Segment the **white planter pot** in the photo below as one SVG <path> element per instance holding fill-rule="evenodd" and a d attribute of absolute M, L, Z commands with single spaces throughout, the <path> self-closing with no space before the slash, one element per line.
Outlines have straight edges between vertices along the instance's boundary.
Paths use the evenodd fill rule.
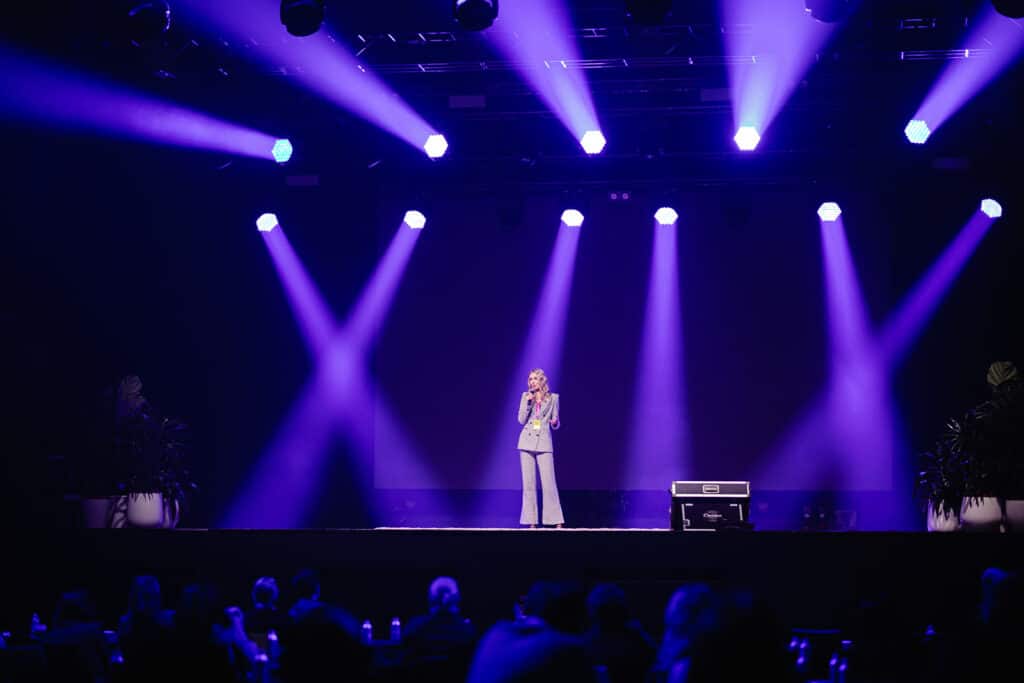
<path fill-rule="evenodd" d="M 952 512 L 947 516 L 943 514 L 943 508 L 936 510 L 929 502 L 927 513 L 927 530 L 930 532 L 949 532 L 958 531 L 960 524 L 960 520 L 955 512 Z"/>
<path fill-rule="evenodd" d="M 155 493 L 133 493 L 128 495 L 127 516 L 128 523 L 133 527 L 152 528 L 160 528 L 164 526 L 165 512 L 163 494 L 154 492 Z"/>
<path fill-rule="evenodd" d="M 82 504 L 83 526 L 86 528 L 110 528 L 112 525 L 113 513 L 116 496 L 109 497 L 89 498 L 82 499 Z"/>
<path fill-rule="evenodd" d="M 1002 510 L 997 497 L 985 497 L 978 499 L 964 499 L 961 511 L 961 527 L 968 531 L 986 531 L 997 532 L 1001 531 Z"/>
<path fill-rule="evenodd" d="M 180 504 L 176 501 L 171 501 L 164 499 L 161 493 L 142 493 L 119 497 L 115 502 L 113 516 L 113 527 L 118 528 L 129 526 L 147 528 L 162 528 L 171 529 L 176 528 L 180 518 Z"/>
<path fill-rule="evenodd" d="M 1013 532 L 1019 533 L 1024 532 L 1024 500 L 1011 500 L 1009 499 L 1005 501 L 1006 511 L 1006 531 Z"/>

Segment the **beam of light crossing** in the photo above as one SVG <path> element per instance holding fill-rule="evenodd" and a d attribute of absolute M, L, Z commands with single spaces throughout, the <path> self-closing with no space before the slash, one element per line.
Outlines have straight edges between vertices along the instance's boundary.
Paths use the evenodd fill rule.
<path fill-rule="evenodd" d="M 334 323 L 314 285 L 279 228 L 263 234 L 315 363 L 315 370 L 222 521 L 227 528 L 291 528 L 302 526 L 312 508 L 331 445 L 342 439 L 355 452 L 349 467 L 376 520 L 387 514 L 373 494 L 375 486 L 390 479 L 380 475 L 392 468 L 420 477 L 418 481 L 430 482 L 430 474 L 370 374 L 368 352 L 390 307 L 412 251 L 422 231 L 409 229 L 402 223 L 343 326 Z M 374 443 L 375 419 L 388 440 L 386 453 Z"/>
<path fill-rule="evenodd" d="M 760 488 L 779 490 L 805 490 L 814 488 L 830 461 L 821 454 L 840 457 L 850 484 L 855 490 L 878 490 L 891 483 L 892 471 L 882 473 L 877 466 L 863 467 L 854 462 L 865 449 L 891 453 L 888 466 L 895 468 L 900 426 L 890 387 L 891 378 L 903 357 L 929 321 L 941 301 L 993 222 L 979 208 L 926 272 L 880 330 L 869 335 L 858 291 L 847 286 L 856 279 L 844 243 L 834 229 L 842 223 L 822 224 L 830 330 L 834 350 L 828 386 L 806 408 L 761 460 L 762 464 L 754 478 Z"/>

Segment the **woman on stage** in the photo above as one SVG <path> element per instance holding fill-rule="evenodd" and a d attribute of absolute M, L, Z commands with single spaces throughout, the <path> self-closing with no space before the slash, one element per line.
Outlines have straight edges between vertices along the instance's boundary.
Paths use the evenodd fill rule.
<path fill-rule="evenodd" d="M 550 392 L 547 378 L 543 370 L 538 368 L 531 371 L 528 377 L 528 391 L 522 394 L 518 414 L 518 422 L 523 425 L 518 442 L 521 464 L 523 487 L 522 509 L 520 523 L 534 528 L 538 523 L 536 480 L 536 471 L 539 466 L 543 496 L 543 524 L 561 528 L 564 522 L 554 473 L 551 429 L 559 429 L 559 395 Z"/>

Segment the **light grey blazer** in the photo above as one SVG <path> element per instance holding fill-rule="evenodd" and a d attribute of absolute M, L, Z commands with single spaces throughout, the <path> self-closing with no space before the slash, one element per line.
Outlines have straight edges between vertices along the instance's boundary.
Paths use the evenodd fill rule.
<path fill-rule="evenodd" d="M 532 402 L 528 402 L 529 392 L 522 392 L 518 413 L 518 422 L 523 425 L 518 441 L 518 450 L 541 452 L 553 452 L 551 433 L 552 428 L 556 429 L 560 428 L 559 409 L 559 394 L 551 393 L 548 399 L 542 403 L 538 419 L 540 423 L 538 428 L 533 424 L 534 419 Z M 550 425 L 552 420 L 556 422 L 555 426 Z"/>

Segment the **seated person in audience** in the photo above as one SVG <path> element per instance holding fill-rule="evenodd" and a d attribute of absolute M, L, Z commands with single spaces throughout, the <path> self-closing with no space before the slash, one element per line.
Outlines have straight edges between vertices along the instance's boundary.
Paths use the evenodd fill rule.
<path fill-rule="evenodd" d="M 1019 651 L 1024 639 L 1024 583 L 1018 573 L 990 566 L 981 575 L 981 598 L 977 605 L 976 616 L 958 631 L 940 633 L 939 661 L 934 663 L 940 681 L 999 680 L 1015 680 L 1020 677 Z M 1009 671 L 1014 671 L 1013 676 L 1006 676 Z"/>
<path fill-rule="evenodd" d="M 587 597 L 588 628 L 584 635 L 584 645 L 592 665 L 605 669 L 609 683 L 624 683 L 630 681 L 642 681 L 653 664 L 656 649 L 653 639 L 647 634 L 636 620 L 630 619 L 625 594 L 620 587 L 610 584 L 603 584 L 594 588 Z"/>
<path fill-rule="evenodd" d="M 682 586 L 672 595 L 665 610 L 663 639 L 655 660 L 649 679 L 653 683 L 662 683 L 668 680 L 673 669 L 689 656 L 693 640 L 697 632 L 703 629 L 714 613 L 714 594 L 707 585 L 696 583 Z"/>
<path fill-rule="evenodd" d="M 1019 649 L 1024 640 L 1024 583 L 1019 573 L 992 567 L 985 570 L 982 576 L 982 597 L 979 613 L 985 645 L 982 655 L 985 660 L 984 664 L 993 674 L 1015 669 L 1020 673 Z"/>
<path fill-rule="evenodd" d="M 428 593 L 429 613 L 411 619 L 403 636 L 404 659 L 403 668 L 411 680 L 450 681 L 464 681 L 468 672 L 470 660 L 478 638 L 477 630 L 461 612 L 461 598 L 457 582 L 449 577 L 439 577 L 431 583 Z"/>
<path fill-rule="evenodd" d="M 668 683 L 748 683 L 752 681 L 796 682 L 796 670 L 789 661 L 786 647 L 787 635 L 770 611 L 747 592 L 700 593 L 684 597 L 676 605 L 670 600 L 670 608 L 681 609 L 682 613 L 672 614 L 673 618 L 683 616 L 674 626 L 684 626 L 674 634 L 678 658 L 672 663 L 659 659 L 657 670 Z M 661 656 L 672 650 L 663 646 Z"/>
<path fill-rule="evenodd" d="M 269 632 L 274 631 L 280 631 L 287 617 L 278 608 L 279 591 L 276 581 L 273 577 L 261 577 L 254 583 L 251 593 L 253 605 L 245 614 L 245 622 L 246 630 L 252 639 L 258 642 L 265 641 Z"/>
<path fill-rule="evenodd" d="M 195 584 L 185 588 L 175 617 L 168 649 L 166 679 L 179 682 L 192 680 L 231 681 L 246 678 L 254 670 L 258 648 L 245 634 L 242 613 L 238 607 L 222 608 L 214 591 L 206 586 Z"/>
<path fill-rule="evenodd" d="M 10 605 L 5 605 L 4 613 L 17 627 L 5 636 L 0 636 L 3 644 L 0 654 L 0 681 L 42 681 L 46 679 L 46 666 L 42 642 L 48 626 L 39 618 L 39 614 L 28 609 L 22 610 L 15 609 L 11 610 Z"/>
<path fill-rule="evenodd" d="M 157 626 L 169 628 L 173 622 L 173 612 L 163 609 L 162 594 L 159 582 L 154 576 L 142 576 L 134 577 L 130 591 L 128 609 L 119 621 L 119 635 L 122 640 L 131 636 L 134 630 Z"/>
<path fill-rule="evenodd" d="M 60 597 L 52 624 L 42 637 L 44 656 L 50 680 L 63 682 L 80 681 L 93 681 L 106 675 L 106 649 L 102 626 L 85 591 L 73 591 L 64 594 Z"/>
<path fill-rule="evenodd" d="M 468 681 L 472 683 L 510 683 L 520 681 L 547 681 L 556 682 L 596 680 L 596 672 L 587 659 L 581 637 L 585 620 L 584 593 L 580 585 L 569 582 L 538 582 L 530 590 L 526 598 L 522 616 L 511 622 L 500 622 L 487 632 L 481 641 L 471 666 Z"/>
<path fill-rule="evenodd" d="M 331 620 L 343 625 L 353 636 L 359 639 L 361 631 L 361 624 L 354 616 L 341 608 L 322 602 L 320 578 L 317 572 L 308 569 L 299 571 L 293 578 L 292 583 L 293 605 L 289 611 L 287 621 L 290 625 L 300 620 L 305 613 L 316 610 L 326 609 L 330 614 Z"/>
<path fill-rule="evenodd" d="M 368 680 L 371 662 L 371 649 L 361 642 L 358 632 L 352 628 L 351 617 L 342 610 L 320 603 L 309 603 L 300 611 L 293 611 L 291 621 L 286 627 L 282 636 L 279 675 L 283 681 L 294 682 L 331 680 L 346 681 L 361 681 Z"/>
<path fill-rule="evenodd" d="M 294 601 L 280 635 L 281 654 L 279 676 L 286 681 L 322 680 L 323 671 L 338 672 L 333 677 L 339 680 L 363 680 L 369 673 L 371 651 L 361 643 L 361 624 L 353 615 L 341 608 L 321 601 L 321 582 L 317 572 L 307 569 L 298 572 L 293 578 L 291 584 Z"/>
<path fill-rule="evenodd" d="M 163 609 L 160 584 L 154 576 L 138 576 L 133 580 L 130 593 L 128 611 L 119 619 L 118 636 L 121 651 L 125 661 L 125 679 L 130 680 L 140 680 L 156 675 L 164 665 L 161 660 L 164 655 L 166 642 L 170 635 L 174 617 L 173 612 Z"/>

